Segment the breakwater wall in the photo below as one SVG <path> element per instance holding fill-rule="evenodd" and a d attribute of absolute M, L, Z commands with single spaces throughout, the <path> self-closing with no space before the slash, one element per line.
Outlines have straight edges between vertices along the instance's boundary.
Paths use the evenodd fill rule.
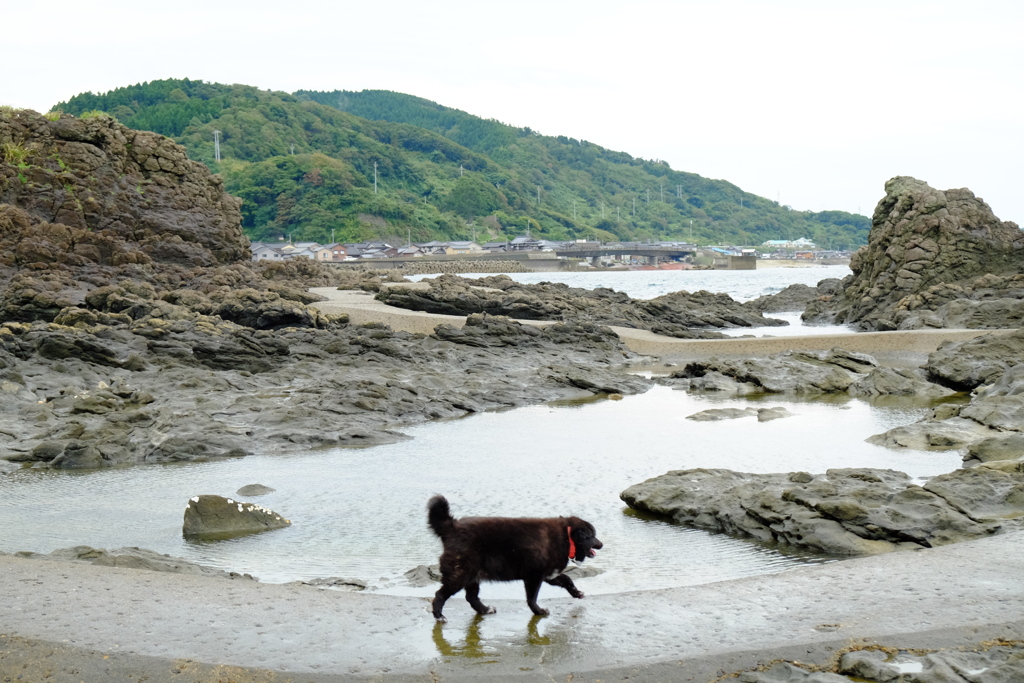
<path fill-rule="evenodd" d="M 350 262 L 328 263 L 332 267 L 366 271 L 384 271 L 393 272 L 402 275 L 437 274 L 494 273 L 511 273 L 534 272 L 534 270 L 542 270 L 553 271 L 559 268 L 536 269 L 528 267 L 524 261 L 514 260 L 494 260 L 472 259 L 434 261 L 389 259 L 365 263 Z"/>

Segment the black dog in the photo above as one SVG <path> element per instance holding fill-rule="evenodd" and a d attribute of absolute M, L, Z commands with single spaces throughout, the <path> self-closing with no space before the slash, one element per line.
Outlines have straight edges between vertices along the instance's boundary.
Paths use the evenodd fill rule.
<path fill-rule="evenodd" d="M 466 592 L 466 599 L 478 614 L 492 614 L 495 608 L 484 605 L 479 598 L 480 581 L 524 581 L 528 605 L 536 615 L 548 615 L 548 611 L 538 605 L 537 600 L 542 581 L 564 588 L 575 598 L 584 597 L 568 576 L 562 573 L 570 559 L 580 562 L 595 555 L 604 545 L 597 539 L 593 525 L 577 517 L 535 518 L 470 517 L 457 520 L 451 516 L 448 501 L 438 494 L 428 501 L 428 524 L 444 545 L 439 564 L 443 583 L 433 599 L 433 615 L 440 622 L 447 621 L 441 611 L 447 599 L 464 588 Z"/>

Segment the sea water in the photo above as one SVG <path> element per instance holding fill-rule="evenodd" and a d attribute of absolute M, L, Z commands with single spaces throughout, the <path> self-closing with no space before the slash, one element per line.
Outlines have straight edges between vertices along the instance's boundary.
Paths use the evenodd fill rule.
<path fill-rule="evenodd" d="M 426 528 L 425 501 L 436 492 L 448 496 L 454 515 L 581 516 L 593 523 L 605 547 L 590 563 L 602 573 L 577 582 L 585 592 L 597 593 L 691 585 L 773 572 L 829 559 L 688 528 L 631 512 L 618 497 L 623 488 L 670 470 L 701 467 L 757 472 L 805 471 L 819 473 L 835 467 L 883 467 L 924 478 L 957 468 L 958 454 L 891 450 L 864 442 L 866 437 L 921 418 L 931 406 L 913 399 L 888 399 L 880 404 L 841 396 L 811 400 L 771 397 L 750 400 L 694 395 L 660 386 L 620 401 L 588 400 L 528 407 L 415 426 L 406 430 L 412 440 L 369 448 L 342 448 L 206 462 L 139 466 L 80 472 L 24 469 L 0 478 L 0 550 L 45 552 L 78 544 L 111 549 L 136 545 L 226 570 L 250 573 L 269 583 L 341 576 L 366 581 L 373 592 L 429 596 L 436 587 L 412 588 L 402 575 L 412 567 L 436 562 L 441 543 Z M 285 514 L 294 524 L 288 528 L 224 541 L 191 543 L 180 535 L 185 503 L 193 495 L 214 494 L 237 498 L 236 489 L 253 482 L 273 487 L 274 493 L 249 499 Z M 694 422 L 685 417 L 712 407 L 750 407 L 786 406 L 795 416 L 762 424 L 752 417 L 720 422 Z M 664 272 L 613 273 L 638 288 Z M 520 597 L 521 585 L 489 585 L 488 597 Z M 747 292 L 779 286 L 776 271 L 768 271 L 774 284 L 750 282 Z M 805 269 L 784 272 L 806 277 Z"/>

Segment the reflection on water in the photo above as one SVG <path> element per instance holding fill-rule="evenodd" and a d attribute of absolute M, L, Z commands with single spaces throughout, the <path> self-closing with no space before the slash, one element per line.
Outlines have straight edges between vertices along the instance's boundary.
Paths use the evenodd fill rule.
<path fill-rule="evenodd" d="M 77 472 L 25 469 L 0 479 L 0 551 L 42 551 L 82 544 L 109 549 L 135 545 L 274 582 L 330 577 L 362 578 L 376 592 L 430 596 L 437 587 L 411 588 L 401 575 L 417 565 L 436 563 L 441 544 L 426 528 L 425 503 L 434 492 L 447 495 L 455 515 L 537 516 L 578 515 L 594 523 L 605 547 L 591 563 L 605 572 L 578 582 L 587 594 L 691 585 L 784 570 L 808 559 L 765 546 L 682 527 L 629 512 L 617 496 L 625 487 L 673 469 L 708 467 L 753 472 L 810 471 L 859 466 L 893 468 L 921 478 L 952 470 L 960 463 L 957 454 L 890 450 L 863 442 L 867 436 L 919 419 L 928 408 L 905 400 L 891 400 L 883 407 L 859 400 L 719 399 L 656 387 L 644 395 L 558 406 L 548 405 L 477 415 L 462 420 L 422 425 L 408 431 L 414 440 L 374 448 L 340 449 L 209 462 Z M 213 543 L 190 543 L 180 536 L 186 499 L 199 493 L 234 497 L 238 488 L 256 482 L 277 490 L 252 500 L 289 516 L 290 528 Z M 754 417 L 720 422 L 693 422 L 684 417 L 711 407 L 751 406 L 785 406 L 796 416 L 759 424 Z M 523 598 L 522 583 L 484 585 L 482 598 Z M 562 589 L 545 586 L 540 597 L 562 597 Z"/>
<path fill-rule="evenodd" d="M 474 615 L 464 631 L 456 626 L 435 623 L 432 633 L 433 640 L 438 652 L 447 663 L 457 659 L 482 660 L 476 663 L 495 663 L 503 653 L 507 658 L 510 652 L 516 656 L 538 661 L 551 661 L 569 650 L 569 635 L 565 630 L 552 629 L 553 636 L 541 633 L 539 627 L 545 617 L 533 615 L 527 624 L 525 633 L 482 634 L 482 626 L 493 626 L 493 619 L 487 620 L 482 615 Z"/>

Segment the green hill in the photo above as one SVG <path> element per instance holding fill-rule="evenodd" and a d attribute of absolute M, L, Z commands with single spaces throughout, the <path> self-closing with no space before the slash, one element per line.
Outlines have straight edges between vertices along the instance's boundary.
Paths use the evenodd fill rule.
<path fill-rule="evenodd" d="M 827 248 L 852 248 L 867 242 L 868 218 L 835 210 L 817 213 L 794 211 L 728 183 L 674 170 L 664 162 L 640 159 L 585 141 L 546 135 L 473 116 L 417 97 L 385 91 L 280 93 L 239 85 L 222 85 L 184 79 L 153 81 L 100 94 L 84 93 L 54 107 L 75 115 L 97 110 L 111 114 L 127 126 L 165 134 L 187 147 L 190 155 L 223 175 L 228 191 L 243 199 L 243 228 L 252 239 L 274 240 L 289 235 L 294 239 L 353 241 L 381 237 L 403 242 L 436 239 L 503 239 L 529 230 L 536 236 L 552 239 L 693 239 L 700 243 L 758 244 L 769 239 L 809 237 Z M 221 162 L 214 161 L 214 130 L 220 131 Z"/>

